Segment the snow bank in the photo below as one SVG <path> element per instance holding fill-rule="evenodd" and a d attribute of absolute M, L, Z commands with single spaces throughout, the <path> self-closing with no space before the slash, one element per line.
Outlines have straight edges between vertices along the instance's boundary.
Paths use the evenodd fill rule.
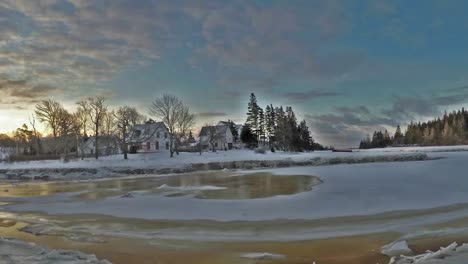
<path fill-rule="evenodd" d="M 406 241 L 399 241 L 383 246 L 381 249 L 381 253 L 387 256 L 392 257 L 399 256 L 405 254 L 412 254 L 412 250 L 408 247 L 408 245 Z"/>
<path fill-rule="evenodd" d="M 268 253 L 267 252 L 263 253 L 257 253 L 253 252 L 255 253 L 247 253 L 242 255 L 243 258 L 265 261 L 266 260 L 272 260 L 285 259 L 285 257 L 284 255 Z"/>
<path fill-rule="evenodd" d="M 0 164 L 0 177 L 12 180 L 27 180 L 94 179 L 133 175 L 155 175 L 177 173 L 186 173 L 198 171 L 233 169 L 278 168 L 297 166 L 315 166 L 383 162 L 418 161 L 430 159 L 425 153 L 403 153 L 391 154 L 383 152 L 371 153 L 367 152 L 345 153 L 320 152 L 304 153 L 282 153 L 256 154 L 251 151 L 239 150 L 219 153 L 205 153 L 201 156 L 193 153 L 184 153 L 172 159 L 162 153 L 156 153 L 144 155 L 138 154 L 130 160 L 122 160 L 120 156 L 109 157 L 100 161 L 92 161 L 88 160 L 65 163 L 61 163 L 57 161 L 29 162 L 6 164 Z"/>
<path fill-rule="evenodd" d="M 9 239 L 2 239 L 0 241 L 0 263 L 17 263 L 40 264 L 111 264 L 111 262 L 104 260 L 98 260 L 95 255 L 89 255 L 77 251 L 63 250 L 49 250 L 41 247 L 33 243 L 27 243 L 19 240 Z"/>
<path fill-rule="evenodd" d="M 453 152 L 468 151 L 468 145 L 459 145 L 457 146 L 423 146 L 401 147 L 394 147 L 380 148 L 364 150 L 355 150 L 353 151 L 364 152 L 414 152 L 418 153 L 423 152 L 423 153 L 442 152 Z"/>
<path fill-rule="evenodd" d="M 433 252 L 428 250 L 426 253 L 414 256 L 408 256 L 402 255 L 398 257 L 394 257 L 390 260 L 389 264 L 457 264 L 466 263 L 468 259 L 468 244 L 459 245 L 455 242 L 446 247 L 442 247 L 437 251 Z"/>
<path fill-rule="evenodd" d="M 227 189 L 226 187 L 222 187 L 209 185 L 197 186 L 186 186 L 176 187 L 165 184 L 162 185 L 157 188 L 160 189 L 166 190 L 185 191 L 201 191 L 218 190 L 222 190 Z"/>

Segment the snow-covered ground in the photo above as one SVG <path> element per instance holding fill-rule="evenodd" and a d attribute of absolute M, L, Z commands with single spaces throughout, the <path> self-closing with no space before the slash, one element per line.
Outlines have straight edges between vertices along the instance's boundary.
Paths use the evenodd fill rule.
<path fill-rule="evenodd" d="M 0 263 L 37 264 L 108 264 L 112 264 L 108 261 L 104 260 L 99 260 L 93 255 L 88 255 L 77 251 L 63 250 L 49 250 L 32 243 L 28 243 L 17 240 L 0 238 Z"/>
<path fill-rule="evenodd" d="M 375 156 L 379 156 L 393 154 L 440 152 L 458 151 L 468 151 L 468 146 L 449 146 L 447 147 L 420 147 L 392 148 L 365 150 L 355 150 L 351 153 L 342 153 L 327 151 L 321 151 L 301 153 L 292 153 L 279 151 L 274 153 L 268 151 L 266 154 L 258 154 L 251 150 L 239 150 L 211 152 L 204 152 L 201 156 L 197 153 L 181 153 L 173 158 L 169 157 L 168 153 L 129 154 L 129 160 L 124 160 L 122 155 L 118 155 L 102 157 L 98 160 L 91 158 L 83 160 L 73 160 L 69 162 L 63 162 L 54 160 L 8 163 L 0 163 L 0 169 L 24 169 L 57 168 L 98 168 L 109 167 L 138 168 L 159 167 L 163 166 L 168 167 L 173 167 L 191 164 L 216 162 L 261 160 L 285 160 L 302 161 L 317 158 L 358 157 Z"/>

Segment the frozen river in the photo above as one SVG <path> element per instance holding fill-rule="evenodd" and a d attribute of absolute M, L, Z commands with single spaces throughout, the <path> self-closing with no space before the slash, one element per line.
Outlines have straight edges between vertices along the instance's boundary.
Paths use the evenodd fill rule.
<path fill-rule="evenodd" d="M 91 242 L 97 237 L 113 237 L 135 239 L 160 243 L 165 240 L 178 241 L 264 242 L 273 241 L 299 241 L 387 233 L 398 234 L 392 238 L 418 239 L 430 237 L 466 233 L 468 226 L 463 219 L 468 218 L 468 152 L 448 152 L 444 153 L 428 153 L 432 157 L 444 158 L 426 161 L 302 167 L 248 171 L 224 171 L 161 176 L 106 180 L 90 182 L 66 182 L 23 185 L 5 185 L 0 188 L 0 201 L 5 202 L 1 209 L 6 218 L 33 225 L 32 232 L 62 236 L 80 241 Z"/>

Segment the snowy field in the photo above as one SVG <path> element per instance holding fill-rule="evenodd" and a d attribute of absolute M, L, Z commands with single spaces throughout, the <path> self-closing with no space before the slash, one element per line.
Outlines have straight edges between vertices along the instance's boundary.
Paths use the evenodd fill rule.
<path fill-rule="evenodd" d="M 197 153 L 181 153 L 173 158 L 169 157 L 168 153 L 129 154 L 129 160 L 124 160 L 122 155 L 118 155 L 102 157 L 98 160 L 91 158 L 83 160 L 76 159 L 69 162 L 63 162 L 55 160 L 8 163 L 0 163 L 0 169 L 30 169 L 53 168 L 102 168 L 106 167 L 137 168 L 170 167 L 176 167 L 191 164 L 217 162 L 254 160 L 285 160 L 302 161 L 317 158 L 363 157 L 370 156 L 380 156 L 392 154 L 424 153 L 468 151 L 468 146 L 449 146 L 445 147 L 416 147 L 392 148 L 365 150 L 355 150 L 351 153 L 343 153 L 327 151 L 321 151 L 302 153 L 291 153 L 279 151 L 275 153 L 269 152 L 265 154 L 258 154 L 251 150 L 239 150 L 211 152 L 204 152 L 201 156 Z"/>

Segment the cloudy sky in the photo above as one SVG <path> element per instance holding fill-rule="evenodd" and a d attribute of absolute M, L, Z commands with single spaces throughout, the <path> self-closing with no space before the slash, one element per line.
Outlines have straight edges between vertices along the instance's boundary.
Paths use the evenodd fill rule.
<path fill-rule="evenodd" d="M 229 118 L 243 123 L 249 92 L 255 92 L 261 104 L 273 103 L 293 106 L 300 117 L 307 119 L 316 139 L 327 145 L 352 146 L 373 129 L 387 128 L 391 130 L 397 125 L 413 120 L 422 120 L 462 106 L 468 99 L 468 15 L 468 2 L 461 0 L 394 1 L 374 0 L 365 1 L 301 0 L 83 0 L 0 0 L 0 132 L 9 132 L 25 122 L 39 99 L 50 97 L 63 101 L 67 107 L 73 108 L 75 101 L 84 96 L 99 94 L 109 96 L 112 107 L 123 104 L 135 105 L 146 114 L 148 104 L 163 92 L 180 96 L 199 114 L 198 123 L 202 124 Z"/>

